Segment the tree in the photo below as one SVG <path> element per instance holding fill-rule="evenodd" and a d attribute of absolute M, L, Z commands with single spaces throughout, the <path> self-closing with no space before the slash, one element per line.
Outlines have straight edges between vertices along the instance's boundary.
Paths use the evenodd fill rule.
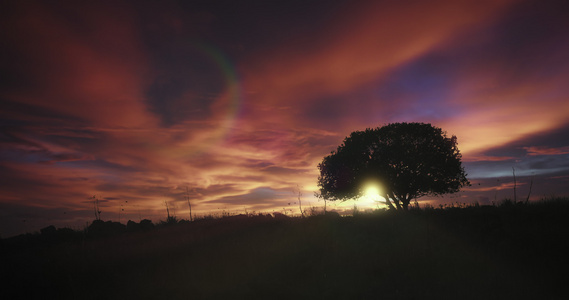
<path fill-rule="evenodd" d="M 382 189 L 382 193 L 389 207 L 398 210 L 407 210 L 411 200 L 427 195 L 438 195 L 458 192 L 461 187 L 469 185 L 464 169 L 461 164 L 461 155 L 457 145 L 457 136 L 447 137 L 443 129 L 424 123 L 392 123 L 385 126 L 352 132 L 335 151 L 325 157 L 319 165 L 320 175 L 318 179 L 319 197 L 329 200 L 347 200 L 362 196 L 364 192 L 364 185 L 371 181 L 380 182 Z"/>

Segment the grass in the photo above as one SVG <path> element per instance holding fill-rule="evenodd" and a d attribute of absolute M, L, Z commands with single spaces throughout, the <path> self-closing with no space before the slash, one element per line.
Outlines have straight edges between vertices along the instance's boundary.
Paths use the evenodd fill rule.
<path fill-rule="evenodd" d="M 2 293 L 14 294 L 11 299 L 57 298 L 62 299 L 318 299 L 555 299 L 564 298 L 567 275 L 563 275 L 568 264 L 566 239 L 569 235 L 569 198 L 552 198 L 540 202 L 516 203 L 508 200 L 493 206 L 466 206 L 414 209 L 408 213 L 381 211 L 370 213 L 358 212 L 355 216 L 315 215 L 305 218 L 286 218 L 278 219 L 259 216 L 240 218 L 204 218 L 194 221 L 95 238 L 79 232 L 56 241 L 37 235 L 2 240 Z"/>

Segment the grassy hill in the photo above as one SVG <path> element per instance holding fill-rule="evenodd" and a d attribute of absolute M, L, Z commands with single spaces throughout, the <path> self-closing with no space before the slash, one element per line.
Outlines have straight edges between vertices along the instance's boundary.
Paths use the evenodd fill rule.
<path fill-rule="evenodd" d="M 568 295 L 565 286 L 568 278 L 569 200 L 564 198 L 526 204 L 503 203 L 497 206 L 452 207 L 443 209 L 415 209 L 407 213 L 381 211 L 346 217 L 334 215 L 319 215 L 306 218 L 274 218 L 266 216 L 246 216 L 204 220 L 134 231 L 121 230 L 97 236 L 87 233 L 51 229 L 35 235 L 27 235 L 1 240 L 2 295 L 10 295 L 10 299 L 309 299 L 562 299 Z"/>

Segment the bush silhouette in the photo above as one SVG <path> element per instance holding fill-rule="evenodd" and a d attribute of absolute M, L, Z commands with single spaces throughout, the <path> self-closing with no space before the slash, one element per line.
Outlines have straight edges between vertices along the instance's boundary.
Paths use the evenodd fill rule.
<path fill-rule="evenodd" d="M 126 232 L 127 226 L 118 222 L 106 221 L 99 220 L 95 220 L 91 224 L 87 229 L 88 235 L 92 237 L 106 237 Z"/>
<path fill-rule="evenodd" d="M 146 231 L 150 230 L 154 228 L 154 225 L 151 220 L 146 219 L 142 219 L 140 223 L 137 223 L 131 220 L 128 221 L 126 227 L 126 231 L 131 232 L 142 231 Z"/>
<path fill-rule="evenodd" d="M 319 197 L 329 200 L 346 200 L 362 196 L 364 192 L 364 185 L 369 181 L 379 182 L 382 187 L 382 195 L 390 208 L 407 210 L 411 200 L 427 195 L 437 195 L 457 192 L 462 186 L 469 185 L 464 169 L 461 164 L 461 154 L 457 147 L 457 136 L 448 137 L 440 128 L 424 123 L 393 123 L 382 127 L 352 132 L 337 149 L 327 156 L 323 160 L 318 166 L 320 173 L 318 184 L 320 190 Z"/>

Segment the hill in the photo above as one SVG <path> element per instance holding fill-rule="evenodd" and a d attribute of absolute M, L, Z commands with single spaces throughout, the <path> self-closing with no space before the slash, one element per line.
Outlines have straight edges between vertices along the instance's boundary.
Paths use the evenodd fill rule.
<path fill-rule="evenodd" d="M 564 286 L 567 281 L 569 222 L 569 199 L 556 199 L 539 203 L 521 204 L 507 202 L 498 206 L 480 206 L 415 209 L 406 214 L 381 211 L 346 217 L 334 215 L 319 215 L 306 218 L 275 218 L 264 216 L 235 217 L 188 222 L 146 230 L 129 231 L 94 237 L 81 232 L 67 232 L 67 237 L 47 238 L 48 232 L 2 240 L 2 293 L 14 299 L 331 299 L 561 299 L 567 296 Z"/>

